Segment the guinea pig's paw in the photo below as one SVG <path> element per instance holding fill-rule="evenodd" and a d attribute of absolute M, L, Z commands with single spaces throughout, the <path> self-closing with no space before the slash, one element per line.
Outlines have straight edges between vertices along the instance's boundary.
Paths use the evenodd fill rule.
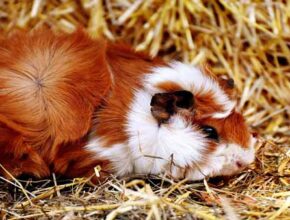
<path fill-rule="evenodd" d="M 151 107 L 151 112 L 154 118 L 160 123 L 162 123 L 167 122 L 171 115 L 172 115 L 180 111 L 189 110 L 189 111 L 193 109 L 194 103 L 194 98 L 192 93 L 188 91 L 184 90 L 179 90 L 181 91 L 177 91 L 165 93 L 158 93 L 153 96 L 150 103 Z"/>

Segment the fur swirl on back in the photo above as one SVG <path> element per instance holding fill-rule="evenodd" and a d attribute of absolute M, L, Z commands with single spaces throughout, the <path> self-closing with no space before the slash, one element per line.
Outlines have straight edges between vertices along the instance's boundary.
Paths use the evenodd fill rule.
<path fill-rule="evenodd" d="M 16 32 L 9 37 L 0 41 L 0 127 L 1 131 L 0 140 L 0 158 L 13 158 L 31 161 L 35 160 L 37 164 L 44 164 L 43 160 L 50 161 L 55 158 L 60 144 L 79 140 L 86 134 L 91 126 L 91 120 L 95 107 L 99 105 L 102 99 L 108 92 L 111 86 L 111 79 L 105 59 L 106 42 L 102 41 L 93 41 L 82 31 L 78 31 L 73 34 L 58 36 L 47 30 L 39 30 L 32 33 Z M 41 176 L 42 172 L 32 172 L 37 176 Z M 29 160 L 32 154 L 39 158 Z M 16 170 L 21 170 L 21 162 Z M 30 162 L 24 162 L 28 166 Z M 36 166 L 32 162 L 30 166 Z"/>

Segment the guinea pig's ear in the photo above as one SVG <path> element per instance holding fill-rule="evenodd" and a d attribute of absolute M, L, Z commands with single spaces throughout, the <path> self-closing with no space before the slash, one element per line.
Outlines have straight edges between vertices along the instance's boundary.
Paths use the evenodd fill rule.
<path fill-rule="evenodd" d="M 192 93 L 188 91 L 184 90 L 180 90 L 182 91 L 176 91 L 172 93 L 175 99 L 175 106 L 180 108 L 189 109 L 193 107 L 194 103 L 194 98 Z"/>
<path fill-rule="evenodd" d="M 226 94 L 230 96 L 230 98 L 234 98 L 235 94 L 235 84 L 233 79 L 228 77 L 229 76 L 227 76 L 221 75 L 223 76 L 219 76 L 218 80 L 219 84 L 223 90 L 224 90 Z"/>
<path fill-rule="evenodd" d="M 205 63 L 201 65 L 201 67 L 204 73 L 206 74 L 214 80 L 217 81 L 222 88 L 227 94 L 231 96 L 233 92 L 235 86 L 234 85 L 234 80 L 225 75 L 218 76 L 213 73 L 211 68 L 209 64 L 207 63 Z"/>
<path fill-rule="evenodd" d="M 219 79 L 219 84 L 220 84 L 222 88 L 227 89 L 234 89 L 235 85 L 234 80 L 231 78 L 226 77 L 228 76 L 220 76 Z"/>
<path fill-rule="evenodd" d="M 193 108 L 194 104 L 194 97 L 192 93 L 188 91 L 182 90 L 178 91 L 177 91 L 166 93 L 158 93 L 156 94 L 152 97 L 150 105 L 151 105 L 151 110 L 152 114 L 158 121 L 160 123 L 166 122 L 170 117 L 172 115 L 178 111 L 178 109 L 186 109 L 190 110 Z"/>

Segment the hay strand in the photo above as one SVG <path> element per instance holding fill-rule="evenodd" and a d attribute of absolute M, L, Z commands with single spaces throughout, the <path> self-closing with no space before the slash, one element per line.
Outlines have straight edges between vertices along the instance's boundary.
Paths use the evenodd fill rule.
<path fill-rule="evenodd" d="M 256 146 L 256 161 L 244 172 L 234 177 L 200 182 L 188 182 L 184 180 L 176 182 L 166 175 L 157 177 L 138 176 L 125 179 L 118 179 L 113 176 L 97 187 L 88 184 L 90 179 L 76 179 L 68 184 L 56 179 L 39 181 L 20 181 L 13 178 L 13 182 L 0 178 L 0 219 L 37 219 L 41 218 L 74 219 L 82 218 L 89 219 L 103 218 L 112 219 L 190 219 L 194 218 L 209 219 L 290 219 L 290 150 L 289 146 L 290 134 L 290 1 L 258 0 L 237 1 L 219 0 L 182 0 L 136 0 L 82 0 L 78 1 L 68 0 L 54 0 L 50 1 L 32 0 L 24 1 L 14 0 L 0 1 L 0 32 L 7 33 L 17 28 L 33 29 L 45 25 L 57 32 L 70 32 L 83 25 L 93 37 L 103 36 L 111 40 L 122 39 L 130 43 L 138 50 L 146 50 L 153 56 L 158 54 L 167 59 L 179 59 L 194 65 L 200 65 L 207 61 L 212 67 L 212 71 L 217 74 L 226 74 L 234 78 L 240 96 L 239 105 L 251 127 L 261 135 Z M 99 167 L 95 171 L 99 175 Z"/>

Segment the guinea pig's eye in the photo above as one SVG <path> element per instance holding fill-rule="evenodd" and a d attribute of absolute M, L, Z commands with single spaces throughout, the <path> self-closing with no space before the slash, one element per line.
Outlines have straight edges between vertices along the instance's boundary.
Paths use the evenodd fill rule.
<path fill-rule="evenodd" d="M 216 129 L 212 127 L 207 125 L 204 125 L 201 127 L 203 131 L 207 136 L 206 137 L 210 139 L 212 139 L 218 141 L 219 137 Z"/>

